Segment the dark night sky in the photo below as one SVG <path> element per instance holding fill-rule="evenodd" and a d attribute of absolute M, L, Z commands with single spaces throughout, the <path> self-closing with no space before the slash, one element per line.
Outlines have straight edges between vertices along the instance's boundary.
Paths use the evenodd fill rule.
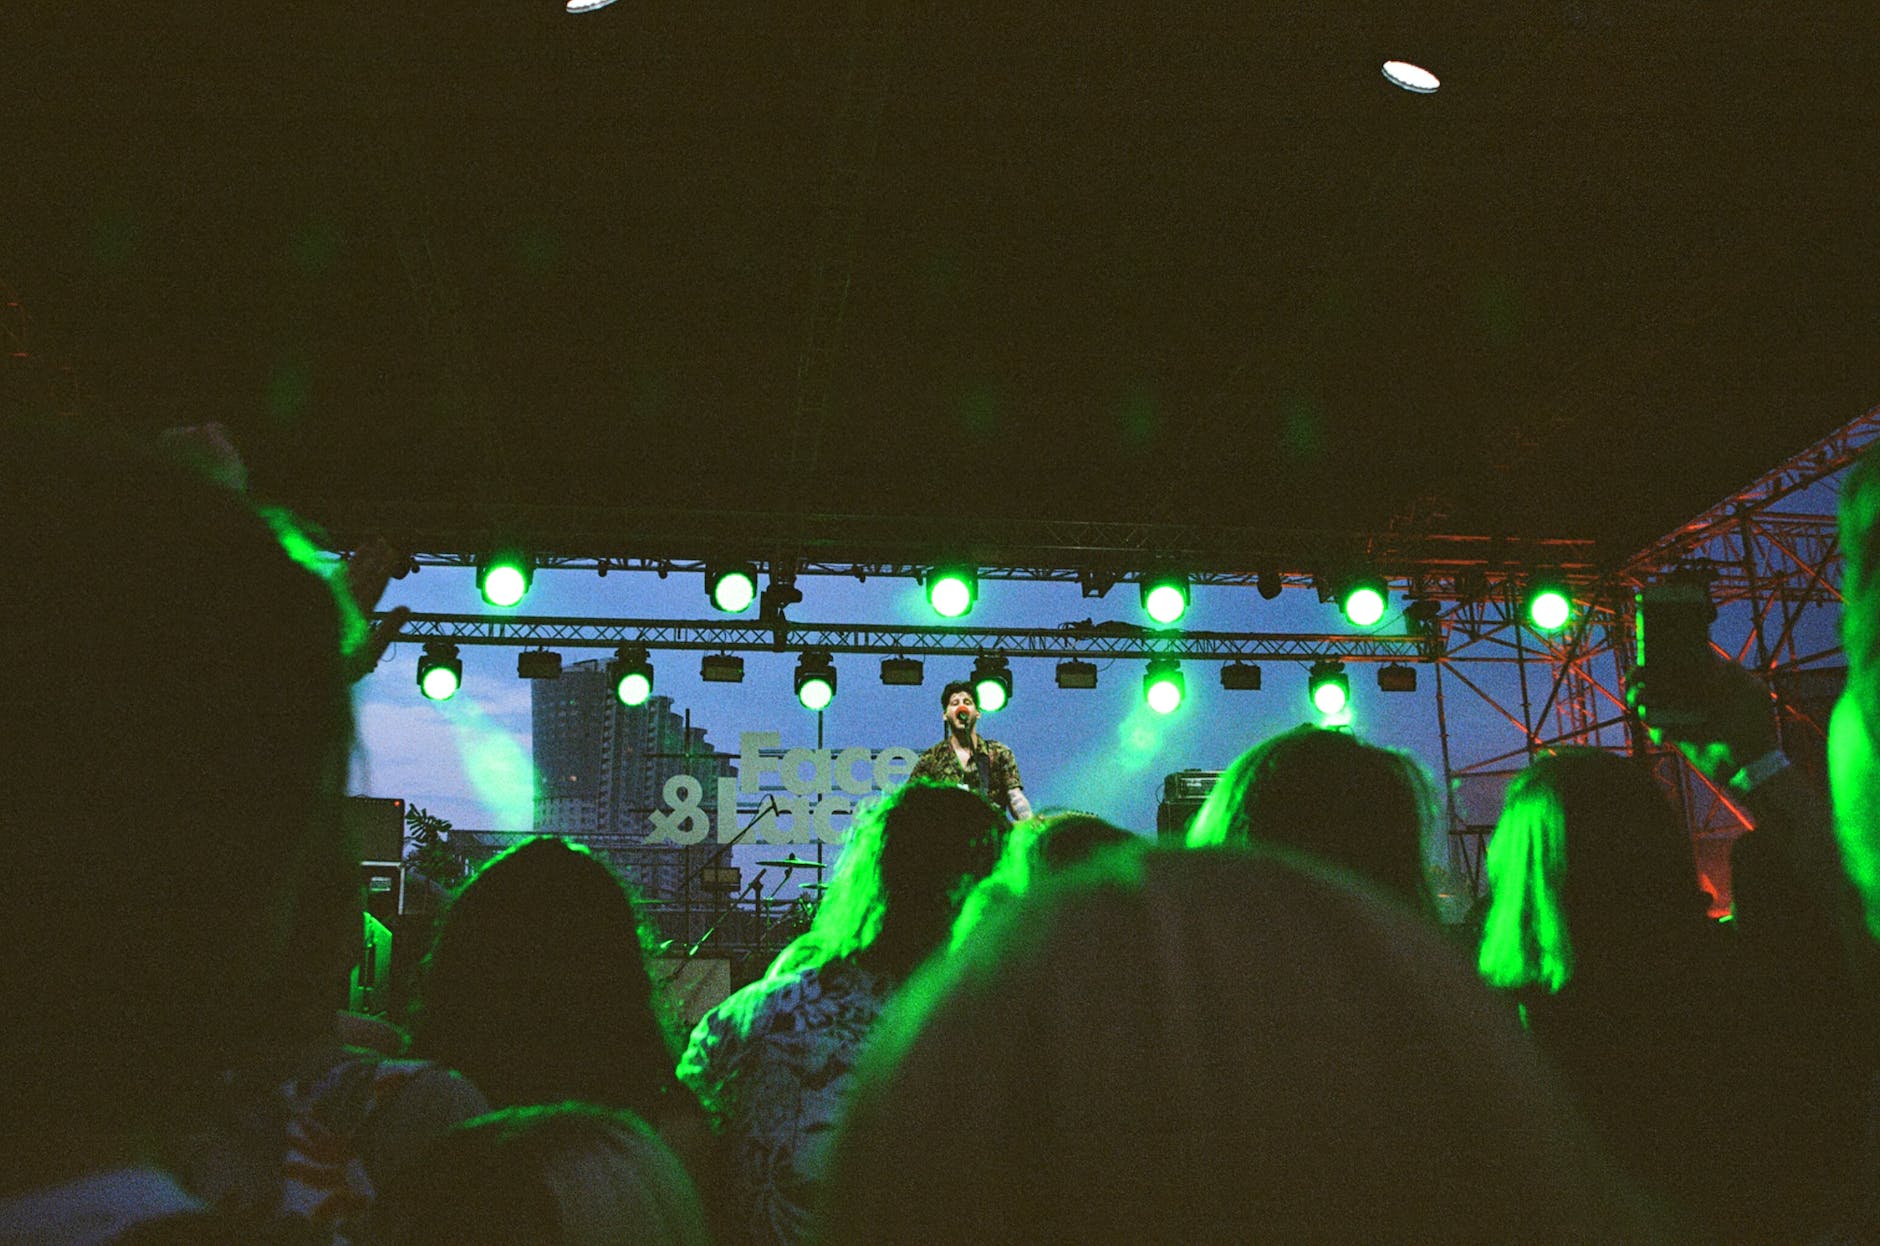
<path fill-rule="evenodd" d="M 1601 537 L 1619 551 L 1687 516 L 1880 399 L 1876 219 L 1867 198 L 1880 164 L 1871 39 L 1859 19 L 1784 7 L 1757 13 L 1589 1 L 1450 13 L 1419 3 L 1361 5 L 1334 21 L 1313 5 L 1252 5 L 1203 16 L 1132 4 L 941 9 L 623 3 L 581 19 L 543 2 L 431 15 L 375 5 L 261 6 L 228 23 L 217 5 L 143 5 L 102 19 L 79 5 L 9 8 L 0 278 L 28 307 L 38 361 L 72 365 L 92 406 L 150 426 L 213 417 L 234 425 L 263 485 L 340 524 L 344 499 L 476 499 L 492 509 L 573 502 L 663 513 L 708 509 L 1046 516 L 1375 531 L 1416 508 L 1445 530 Z M 800 384 L 819 256 L 850 274 L 835 351 Z M 1388 54 L 1424 61 L 1446 79 L 1433 97 L 1403 94 L 1377 73 Z M 818 455 L 790 460 L 790 432 L 827 397 Z"/>

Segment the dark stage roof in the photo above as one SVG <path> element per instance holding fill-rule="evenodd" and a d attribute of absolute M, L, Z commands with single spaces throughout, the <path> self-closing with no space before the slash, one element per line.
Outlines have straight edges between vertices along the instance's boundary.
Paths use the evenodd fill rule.
<path fill-rule="evenodd" d="M 502 5 L 9 5 L 0 136 L 0 281 L 26 306 L 33 363 L 12 366 L 15 393 L 71 367 L 87 405 L 154 427 L 220 418 L 234 428 L 262 486 L 343 531 L 406 505 L 413 541 L 430 505 L 513 523 L 547 547 L 581 540 L 553 507 L 608 507 L 670 527 L 692 511 L 1199 523 L 1251 530 L 1435 531 L 1595 538 L 1622 554 L 1880 402 L 1880 106 L 1872 26 L 1861 6 L 1558 3 L 774 5 L 623 1 L 590 16 L 517 0 Z M 1399 91 L 1378 70 L 1393 55 L 1428 65 L 1445 83 L 1433 96 Z"/>

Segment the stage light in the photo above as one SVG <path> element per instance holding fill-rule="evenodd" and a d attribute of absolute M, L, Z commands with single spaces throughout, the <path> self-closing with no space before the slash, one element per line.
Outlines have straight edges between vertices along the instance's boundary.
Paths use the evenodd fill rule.
<path fill-rule="evenodd" d="M 1387 603 L 1388 585 L 1381 577 L 1367 574 L 1353 577 L 1343 583 L 1338 594 L 1340 607 L 1348 622 L 1357 627 L 1369 627 L 1379 622 L 1384 615 Z"/>
<path fill-rule="evenodd" d="M 1382 71 L 1387 80 L 1402 89 L 1415 93 L 1426 94 L 1433 93 L 1440 88 L 1440 80 L 1431 71 L 1406 61 L 1390 60 L 1383 63 Z"/>
<path fill-rule="evenodd" d="M 1061 689 L 1091 689 L 1097 687 L 1098 677 L 1098 669 L 1094 663 L 1072 659 L 1058 663 L 1056 670 L 1056 684 Z"/>
<path fill-rule="evenodd" d="M 928 574 L 927 593 L 930 604 L 935 611 L 944 618 L 958 618 L 969 612 L 975 603 L 977 591 L 977 573 L 973 568 L 961 566 L 934 567 Z"/>
<path fill-rule="evenodd" d="M 511 550 L 494 552 L 488 555 L 479 563 L 477 571 L 477 585 L 487 604 L 503 608 L 516 606 L 527 593 L 532 581 L 532 562 L 524 555 Z"/>
<path fill-rule="evenodd" d="M 1144 695 L 1149 708 L 1160 714 L 1170 714 L 1181 705 L 1185 695 L 1185 677 L 1174 659 L 1159 658 L 1150 660 L 1144 679 Z"/>
<path fill-rule="evenodd" d="M 1379 668 L 1377 675 L 1377 686 L 1381 692 L 1415 692 L 1417 685 L 1417 671 L 1412 667 L 1404 664 L 1392 663 Z"/>
<path fill-rule="evenodd" d="M 901 686 L 920 686 L 924 681 L 924 666 L 920 660 L 901 658 L 886 658 L 881 662 L 881 681 L 884 685 Z"/>
<path fill-rule="evenodd" d="M 454 696 L 460 687 L 462 675 L 462 665 L 456 645 L 446 641 L 432 641 L 426 643 L 418 663 L 416 680 L 424 696 L 435 701 L 444 701 Z"/>
<path fill-rule="evenodd" d="M 760 619 L 773 623 L 785 623 L 784 611 L 790 606 L 800 603 L 804 599 L 801 590 L 796 587 L 793 576 L 781 576 L 773 570 L 769 583 L 763 591 L 760 601 Z"/>
<path fill-rule="evenodd" d="M 972 677 L 975 703 L 982 713 L 992 713 L 1001 710 L 1009 701 L 1012 690 L 1012 679 L 1007 658 L 997 654 L 980 656 L 975 662 Z"/>
<path fill-rule="evenodd" d="M 709 654 L 702 657 L 700 673 L 702 681 L 709 682 L 738 683 L 744 681 L 745 665 L 742 657 L 725 654 Z"/>
<path fill-rule="evenodd" d="M 1540 632 L 1554 632 L 1566 625 L 1572 614 L 1572 599 L 1569 587 L 1557 578 L 1548 577 L 1531 579 L 1526 588 L 1524 604 L 1525 615 L 1530 625 Z"/>
<path fill-rule="evenodd" d="M 566 9 L 567 14 L 581 14 L 593 12 L 612 4 L 615 0 L 567 0 Z"/>
<path fill-rule="evenodd" d="M 1343 712 L 1349 704 L 1350 684 L 1342 662 L 1325 660 L 1315 663 L 1310 670 L 1308 687 L 1311 701 L 1320 714 L 1327 717 L 1333 717 Z"/>
<path fill-rule="evenodd" d="M 609 680 L 620 703 L 630 707 L 644 704 L 653 689 L 654 671 L 645 648 L 640 646 L 623 645 L 616 652 L 616 656 L 609 666 Z"/>
<path fill-rule="evenodd" d="M 706 583 L 708 595 L 714 607 L 722 612 L 736 614 L 746 610 L 756 598 L 756 570 L 750 563 L 740 563 L 717 567 L 708 567 L 706 571 Z"/>
<path fill-rule="evenodd" d="M 524 679 L 556 679 L 561 676 L 563 661 L 561 654 L 541 649 L 520 651 L 517 660 L 517 676 Z"/>
<path fill-rule="evenodd" d="M 1222 689 L 1235 690 L 1259 691 L 1262 686 L 1262 672 L 1258 665 L 1238 662 L 1224 665 L 1221 670 L 1220 677 Z"/>
<path fill-rule="evenodd" d="M 1264 568 L 1257 575 L 1257 589 L 1262 599 L 1271 600 L 1277 598 L 1283 590 L 1283 577 L 1276 568 Z"/>
<path fill-rule="evenodd" d="M 1142 579 L 1140 587 L 1140 597 L 1143 608 L 1153 621 L 1164 625 L 1173 624 L 1183 617 L 1189 605 L 1189 583 L 1185 576 L 1159 574 Z"/>
<path fill-rule="evenodd" d="M 807 709 L 820 712 L 831 703 L 837 687 L 837 673 L 829 653 L 822 651 L 806 651 L 801 657 L 796 668 L 794 686 L 799 701 Z"/>

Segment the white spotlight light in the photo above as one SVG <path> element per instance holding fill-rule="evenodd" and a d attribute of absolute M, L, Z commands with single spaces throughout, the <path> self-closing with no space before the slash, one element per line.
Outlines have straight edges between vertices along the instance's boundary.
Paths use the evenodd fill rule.
<path fill-rule="evenodd" d="M 1429 94 L 1438 90 L 1440 82 L 1436 75 L 1421 67 L 1405 61 L 1392 60 L 1384 62 L 1382 69 L 1383 75 L 1392 83 L 1402 89 L 1416 93 Z"/>
<path fill-rule="evenodd" d="M 566 11 L 571 14 L 591 12 L 608 6 L 614 0 L 567 0 Z"/>

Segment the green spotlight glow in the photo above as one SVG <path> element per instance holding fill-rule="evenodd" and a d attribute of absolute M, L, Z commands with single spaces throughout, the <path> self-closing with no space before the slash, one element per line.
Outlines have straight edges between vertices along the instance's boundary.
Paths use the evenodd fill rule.
<path fill-rule="evenodd" d="M 528 589 L 528 578 L 523 569 L 518 563 L 508 561 L 492 562 L 485 568 L 480 585 L 484 599 L 491 605 L 506 608 L 515 606 L 522 600 Z"/>
<path fill-rule="evenodd" d="M 424 696 L 435 701 L 445 701 L 454 696 L 460 686 L 462 674 L 462 663 L 455 645 L 446 641 L 426 642 L 417 667 L 417 682 Z"/>
<path fill-rule="evenodd" d="M 1175 711 L 1181 704 L 1185 696 L 1185 677 L 1174 660 L 1159 659 L 1150 662 L 1144 678 L 1144 692 L 1146 703 L 1156 713 L 1166 715 Z"/>
<path fill-rule="evenodd" d="M 1555 631 L 1566 624 L 1571 614 L 1571 603 L 1566 594 L 1557 589 L 1548 588 L 1535 593 L 1528 602 L 1528 617 L 1533 626 L 1542 631 Z"/>
<path fill-rule="evenodd" d="M 967 613 L 973 605 L 974 591 L 972 583 L 963 572 L 941 572 L 933 575 L 928 582 L 928 595 L 931 606 L 941 616 L 947 618 L 958 618 Z"/>
<path fill-rule="evenodd" d="M 614 658 L 608 665 L 608 674 L 617 697 L 621 704 L 631 707 L 643 704 L 651 693 L 654 681 L 654 669 L 645 646 L 623 645 L 617 650 Z"/>
<path fill-rule="evenodd" d="M 1325 718 L 1335 718 L 1347 712 L 1350 698 L 1349 677 L 1341 662 L 1327 660 L 1315 663 L 1309 673 L 1308 686 L 1310 698 L 1315 708 Z"/>
<path fill-rule="evenodd" d="M 1366 627 L 1376 624 L 1384 615 L 1386 604 L 1385 594 L 1375 586 L 1365 585 L 1352 590 L 1343 600 L 1342 609 L 1348 621 L 1355 626 Z"/>
<path fill-rule="evenodd" d="M 712 599 L 716 608 L 726 613 L 739 613 L 746 609 L 755 600 L 756 588 L 754 577 L 741 570 L 731 570 L 719 576 L 712 590 Z"/>
<path fill-rule="evenodd" d="M 429 668 L 421 678 L 420 686 L 424 696 L 435 701 L 446 701 L 455 695 L 459 688 L 460 681 L 458 673 L 448 666 L 439 665 Z"/>
<path fill-rule="evenodd" d="M 798 697 L 804 707 L 813 711 L 823 710 L 831 703 L 834 693 L 834 688 L 828 680 L 820 676 L 811 676 L 803 681 L 798 689 Z"/>
<path fill-rule="evenodd" d="M 837 686 L 837 671 L 829 653 L 825 651 L 805 651 L 800 658 L 794 675 L 794 688 L 801 704 L 812 711 L 822 711 L 832 702 Z"/>
<path fill-rule="evenodd" d="M 1180 583 L 1165 581 L 1150 586 L 1142 597 L 1145 610 L 1154 621 L 1161 624 L 1172 624 L 1184 615 L 1188 606 L 1188 594 Z"/>
<path fill-rule="evenodd" d="M 1002 654 L 981 654 L 975 661 L 971 675 L 974 699 L 981 712 L 997 712 L 1009 702 L 1012 692 L 1012 677 L 1008 661 Z"/>
<path fill-rule="evenodd" d="M 1169 714 L 1179 707 L 1184 697 L 1183 691 L 1174 681 L 1167 678 L 1159 678 L 1151 683 L 1146 693 L 1147 704 L 1157 713 Z"/>

